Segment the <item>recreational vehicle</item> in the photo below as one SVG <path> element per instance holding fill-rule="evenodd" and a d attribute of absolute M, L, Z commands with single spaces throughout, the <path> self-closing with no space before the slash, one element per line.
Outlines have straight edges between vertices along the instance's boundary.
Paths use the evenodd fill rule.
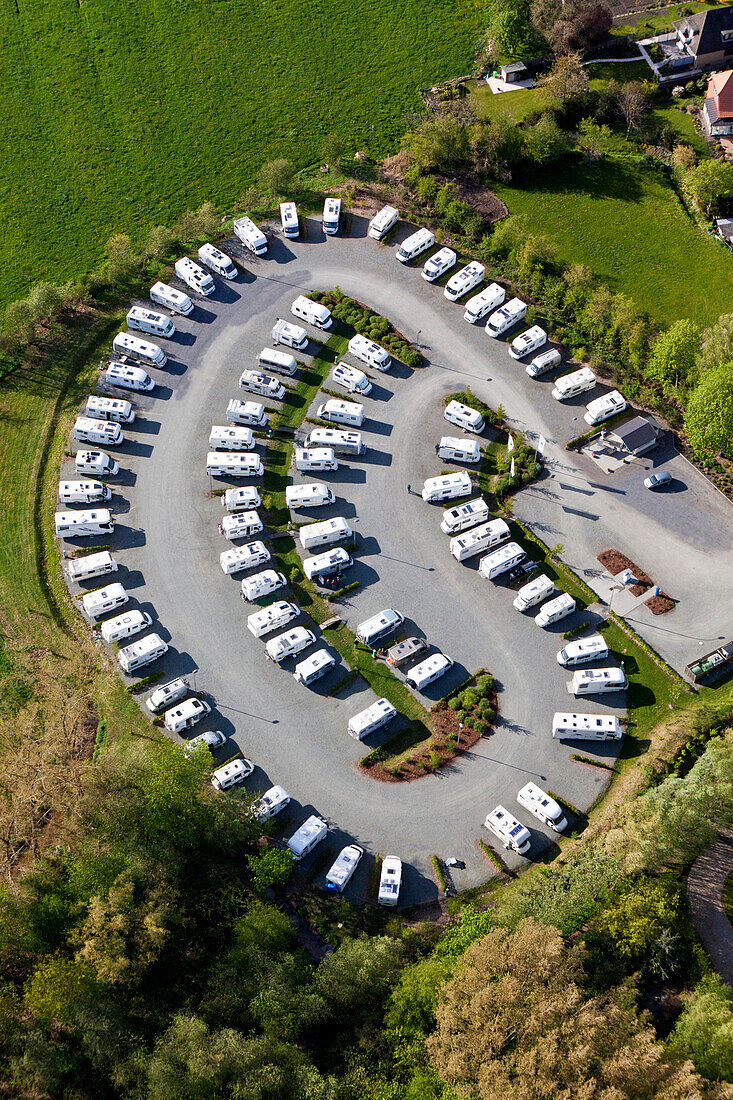
<path fill-rule="evenodd" d="M 291 239 L 299 237 L 299 219 L 295 202 L 287 201 L 280 204 L 280 208 L 281 228 L 284 236 Z"/>
<path fill-rule="evenodd" d="M 222 505 L 229 513 L 236 513 L 256 509 L 261 506 L 261 500 L 259 492 L 254 486 L 244 486 L 227 489 L 222 497 Z"/>
<path fill-rule="evenodd" d="M 205 297 L 211 296 L 215 291 L 216 285 L 212 276 L 199 265 L 188 257 L 183 257 L 176 261 L 174 266 L 175 274 L 190 288 Z"/>
<path fill-rule="evenodd" d="M 228 403 L 226 413 L 227 420 L 234 423 L 259 428 L 267 428 L 268 420 L 264 405 L 258 402 L 244 401 L 237 399 L 231 399 Z"/>
<path fill-rule="evenodd" d="M 444 411 L 444 420 L 474 434 L 481 434 L 484 429 L 484 419 L 479 411 L 454 399 L 449 402 Z"/>
<path fill-rule="evenodd" d="M 286 320 L 278 318 L 271 332 L 271 338 L 275 345 L 283 344 L 296 350 L 305 350 L 308 344 L 308 337 L 305 329 Z"/>
<path fill-rule="evenodd" d="M 482 577 L 489 580 L 493 580 L 522 562 L 526 556 L 524 551 L 516 542 L 509 542 L 484 557 L 479 564 L 479 571 Z"/>
<path fill-rule="evenodd" d="M 84 415 L 93 419 L 115 423 L 129 424 L 135 420 L 135 414 L 129 401 L 102 396 L 92 395 L 87 400 Z"/>
<path fill-rule="evenodd" d="M 372 391 L 372 384 L 364 372 L 339 361 L 334 368 L 331 375 L 332 382 L 348 392 L 366 396 Z"/>
<path fill-rule="evenodd" d="M 117 563 L 108 551 L 102 551 L 69 561 L 65 567 L 69 580 L 76 583 L 108 574 L 116 572 L 118 567 Z"/>
<path fill-rule="evenodd" d="M 238 478 L 263 476 L 264 472 L 264 466 L 259 456 L 253 452 L 243 452 L 235 451 L 223 452 L 211 451 L 207 453 L 206 471 L 209 476 Z"/>
<path fill-rule="evenodd" d="M 245 216 L 233 221 L 233 229 L 236 236 L 247 249 L 254 254 L 260 256 L 266 254 L 268 247 L 267 239 L 263 231 L 254 223 L 250 217 Z"/>
<path fill-rule="evenodd" d="M 265 648 L 266 657 L 279 664 L 283 661 L 297 654 L 316 642 L 316 637 L 314 633 L 305 627 L 299 626 L 285 632 L 267 642 Z"/>
<path fill-rule="evenodd" d="M 168 315 L 142 307 L 132 306 L 126 316 L 126 323 L 128 328 L 144 332 L 153 336 L 168 338 L 172 337 L 176 331 L 174 323 Z"/>
<path fill-rule="evenodd" d="M 98 481 L 64 481 L 59 484 L 59 501 L 64 504 L 85 504 L 105 502 L 111 500 L 112 492 L 109 487 Z"/>
<path fill-rule="evenodd" d="M 265 564 L 271 560 L 271 554 L 263 542 L 258 540 L 239 547 L 234 547 L 220 554 L 220 566 L 227 576 Z"/>
<path fill-rule="evenodd" d="M 596 377 L 588 366 L 557 378 L 551 396 L 558 401 L 565 401 L 594 388 L 596 384 Z"/>
<path fill-rule="evenodd" d="M 470 494 L 473 488 L 470 475 L 464 471 L 426 479 L 421 494 L 423 501 L 430 503 L 434 503 L 463 496 Z"/>
<path fill-rule="evenodd" d="M 299 828 L 287 842 L 287 846 L 291 853 L 294 861 L 299 861 L 309 854 L 327 835 L 328 829 L 326 822 L 316 815 L 311 815 Z"/>
<path fill-rule="evenodd" d="M 277 590 L 287 584 L 287 579 L 284 574 L 271 569 L 267 569 L 241 581 L 241 598 L 249 602 L 255 602 Z"/>
<path fill-rule="evenodd" d="M 304 559 L 303 564 L 303 571 L 308 579 L 319 581 L 328 576 L 342 572 L 353 564 L 353 560 L 346 550 L 341 547 Z"/>
<path fill-rule="evenodd" d="M 525 371 L 530 378 L 538 378 L 553 369 L 561 363 L 562 357 L 560 350 L 556 348 L 552 348 L 533 358 L 531 362 L 526 366 Z"/>
<path fill-rule="evenodd" d="M 213 772 L 211 782 L 213 787 L 218 790 L 223 791 L 243 783 L 254 772 L 254 764 L 246 758 L 236 758 Z"/>
<path fill-rule="evenodd" d="M 535 352 L 547 342 L 547 332 L 538 325 L 534 325 L 518 336 L 511 342 L 509 349 L 510 356 L 515 359 L 520 359 Z"/>
<path fill-rule="evenodd" d="M 303 550 L 310 550 L 319 546 L 326 546 L 342 540 L 353 538 L 353 531 L 349 526 L 347 520 L 342 517 L 335 517 L 325 521 L 303 525 L 298 532 L 300 544 Z"/>
<path fill-rule="evenodd" d="M 334 471 L 339 467 L 333 448 L 295 448 L 295 461 L 296 469 L 301 472 L 316 471 Z"/>
<path fill-rule="evenodd" d="M 438 457 L 444 460 L 472 464 L 478 464 L 481 459 L 480 443 L 476 440 L 466 440 L 456 437 L 443 436 L 438 444 L 437 453 Z"/>
<path fill-rule="evenodd" d="M 575 696 L 605 694 L 624 690 L 629 686 L 624 668 L 613 666 L 596 669 L 582 669 L 575 672 L 571 680 L 567 682 L 567 691 Z"/>
<path fill-rule="evenodd" d="M 106 644 L 113 644 L 127 637 L 134 636 L 152 624 L 152 619 L 149 614 L 138 610 L 133 610 L 101 623 L 101 635 Z"/>
<path fill-rule="evenodd" d="M 557 832 L 561 832 L 566 828 L 568 823 L 564 813 L 559 804 L 534 783 L 530 782 L 520 789 L 517 795 L 517 802 L 547 826 Z"/>
<path fill-rule="evenodd" d="M 139 338 L 129 333 L 120 332 L 113 338 L 113 350 L 115 354 L 128 357 L 149 366 L 163 368 L 167 362 L 167 357 L 161 348 L 156 344 Z"/>
<path fill-rule="evenodd" d="M 245 369 L 240 376 L 239 385 L 243 390 L 265 397 L 270 400 L 283 401 L 287 391 L 283 384 L 276 378 L 259 371 Z"/>
<path fill-rule="evenodd" d="M 291 305 L 291 311 L 295 316 L 320 329 L 327 330 L 332 327 L 333 321 L 330 310 L 325 306 L 302 295 L 298 295 Z"/>
<path fill-rule="evenodd" d="M 622 738 L 623 733 L 618 716 L 601 714 L 556 712 L 553 717 L 552 737 L 557 739 L 617 741 Z"/>
<path fill-rule="evenodd" d="M 604 637 L 600 634 L 596 634 L 583 639 L 569 642 L 557 654 L 557 662 L 565 667 L 574 667 L 584 665 L 594 661 L 607 658 L 609 654 L 609 647 Z"/>
<path fill-rule="evenodd" d="M 367 365 L 382 372 L 389 371 L 391 364 L 391 357 L 385 349 L 361 334 L 357 334 L 349 340 L 348 349 L 349 353 Z"/>
<path fill-rule="evenodd" d="M 127 646 L 119 649 L 117 653 L 117 658 L 121 668 L 128 675 L 143 667 L 147 666 L 164 655 L 168 649 L 167 643 L 156 633 L 151 633 Z"/>
<path fill-rule="evenodd" d="M 80 511 L 76 512 L 62 511 L 55 513 L 55 527 L 56 535 L 61 538 L 74 538 L 86 536 L 95 536 L 114 533 L 114 526 L 109 509 L 104 508 L 100 509 Z"/>
<path fill-rule="evenodd" d="M 414 690 L 421 692 L 428 686 L 448 672 L 453 665 L 453 660 L 441 653 L 435 653 L 412 668 L 404 681 Z"/>
<path fill-rule="evenodd" d="M 443 247 L 426 261 L 422 269 L 421 275 L 424 280 L 430 283 L 434 282 L 442 275 L 453 268 L 457 262 L 457 253 L 448 247 Z"/>
<path fill-rule="evenodd" d="M 104 452 L 97 450 L 82 450 L 75 453 L 75 472 L 93 474 L 99 476 L 116 476 L 119 471 L 119 465 Z"/>
<path fill-rule="evenodd" d="M 464 320 L 472 325 L 482 319 L 489 313 L 493 311 L 505 301 L 506 293 L 504 288 L 494 282 L 477 294 L 471 297 L 465 305 Z"/>
<path fill-rule="evenodd" d="M 488 520 L 490 513 L 488 505 L 483 498 L 479 497 L 445 511 L 443 519 L 440 526 L 443 533 L 453 535 Z"/>
<path fill-rule="evenodd" d="M 357 640 L 363 644 L 371 647 L 377 642 L 398 628 L 405 619 L 396 609 L 388 608 L 362 622 L 357 626 L 356 635 Z"/>
<path fill-rule="evenodd" d="M 525 854 L 530 850 L 531 842 L 531 835 L 528 829 L 509 813 L 502 805 L 498 805 L 493 811 L 486 816 L 484 823 L 484 827 L 495 835 L 505 849 L 512 850 L 521 855 Z"/>
<path fill-rule="evenodd" d="M 587 405 L 584 420 L 589 426 L 594 426 L 625 410 L 627 406 L 626 400 L 618 390 L 613 390 L 592 401 Z"/>
<path fill-rule="evenodd" d="M 399 216 L 399 212 L 395 207 L 387 205 L 380 210 L 370 221 L 368 231 L 368 235 L 373 239 L 381 241 L 391 228 L 397 223 Z"/>
<path fill-rule="evenodd" d="M 86 416 L 79 416 L 76 420 L 73 432 L 74 439 L 80 442 L 88 442 L 96 445 L 119 446 L 124 443 L 125 438 L 118 423 L 105 422 Z"/>
<path fill-rule="evenodd" d="M 306 449 L 319 448 L 330 448 L 335 452 L 353 455 L 361 455 L 365 450 L 361 434 L 356 431 L 345 431 L 337 429 L 317 427 L 311 430 L 305 442 Z"/>
<path fill-rule="evenodd" d="M 539 626 L 544 628 L 564 619 L 575 612 L 576 608 L 576 602 L 572 596 L 568 593 L 561 593 L 561 594 L 545 603 L 535 617 L 535 623 Z"/>
<path fill-rule="evenodd" d="M 364 406 L 359 403 L 349 402 L 336 399 L 329 399 L 317 408 L 317 417 L 322 420 L 347 426 L 361 427 L 364 419 Z"/>
<path fill-rule="evenodd" d="M 467 560 L 493 547 L 498 546 L 510 538 L 510 530 L 506 522 L 502 519 L 495 519 L 456 536 L 451 538 L 449 546 L 452 556 L 459 562 Z"/>
<path fill-rule="evenodd" d="M 485 328 L 486 334 L 493 338 L 497 338 L 523 319 L 527 311 L 527 304 L 515 297 L 498 308 L 488 319 Z"/>
<path fill-rule="evenodd" d="M 230 257 L 210 243 L 205 243 L 198 248 L 198 260 L 212 271 L 220 276 L 229 280 L 235 280 L 237 277 L 237 270 Z"/>
<path fill-rule="evenodd" d="M 287 376 L 293 376 L 297 369 L 297 360 L 291 354 L 268 348 L 263 348 L 258 357 L 258 367 L 262 370 L 271 370 Z"/>
<path fill-rule="evenodd" d="M 152 714 L 158 714 L 168 709 L 175 703 L 185 698 L 189 691 L 189 681 L 183 677 L 177 677 L 155 689 L 146 701 L 146 707 Z"/>
<path fill-rule="evenodd" d="M 238 452 L 251 451 L 254 446 L 254 437 L 251 429 L 246 427 L 227 425 L 213 425 L 210 432 L 209 441 L 209 446 L 212 451 L 223 451 Z"/>
<path fill-rule="evenodd" d="M 341 198 L 327 197 L 324 203 L 322 219 L 322 228 L 324 233 L 328 235 L 333 235 L 337 234 L 339 227 L 341 212 Z"/>
<path fill-rule="evenodd" d="M 402 263 L 406 263 L 412 260 L 432 246 L 435 242 L 435 237 L 433 233 L 426 228 L 421 228 L 406 238 L 395 254 L 397 259 Z"/>
<path fill-rule="evenodd" d="M 256 511 L 250 511 L 224 516 L 221 525 L 222 534 L 230 541 L 248 537 L 261 533 L 264 528 L 261 519 Z"/>
<path fill-rule="evenodd" d="M 398 857 L 390 855 L 385 857 L 382 862 L 377 904 L 388 907 L 395 907 L 398 903 L 402 877 L 402 862 Z"/>
<path fill-rule="evenodd" d="M 83 596 L 82 605 L 84 613 L 90 618 L 99 619 L 104 615 L 123 606 L 130 600 L 122 584 L 114 583 Z"/>
<path fill-rule="evenodd" d="M 394 719 L 397 714 L 396 708 L 385 698 L 381 698 L 351 718 L 346 729 L 350 736 L 360 741 L 384 726 Z"/>
<path fill-rule="evenodd" d="M 261 823 L 277 815 L 289 805 L 291 798 L 282 786 L 276 784 L 258 798 L 252 805 L 251 809 L 254 816 Z"/>
<path fill-rule="evenodd" d="M 483 281 L 485 274 L 485 267 L 476 261 L 471 261 L 468 265 L 457 272 L 449 279 L 444 289 L 444 297 L 451 302 L 455 302 L 465 294 L 471 291 Z"/>
<path fill-rule="evenodd" d="M 191 728 L 210 713 L 212 707 L 205 701 L 196 697 L 192 697 L 177 704 L 163 713 L 163 724 L 171 733 L 180 734 L 185 730 Z"/>
<path fill-rule="evenodd" d="M 256 637 L 261 637 L 278 629 L 285 626 L 300 615 L 300 608 L 297 604 L 286 601 L 278 601 L 263 609 L 248 616 L 247 623 L 248 630 Z"/>
<path fill-rule="evenodd" d="M 148 373 L 142 368 L 119 362 L 111 361 L 106 368 L 105 381 L 109 385 L 137 392 L 149 392 L 154 389 L 155 383 Z"/>
<path fill-rule="evenodd" d="M 543 574 L 541 574 L 520 588 L 513 602 L 514 608 L 521 612 L 528 610 L 540 603 L 555 592 L 555 585 L 552 580 Z"/>
<path fill-rule="evenodd" d="M 352 876 L 364 853 L 363 849 L 357 845 L 349 845 L 343 848 L 327 873 L 324 884 L 325 889 L 332 893 L 342 893 Z"/>
<path fill-rule="evenodd" d="M 158 280 L 150 289 L 149 294 L 151 301 L 168 309 L 173 313 L 187 316 L 193 311 L 194 305 L 190 298 L 185 293 Z"/>
<path fill-rule="evenodd" d="M 324 676 L 336 665 L 336 660 L 327 649 L 323 648 L 317 650 L 295 666 L 293 674 L 296 681 L 307 686 Z"/>

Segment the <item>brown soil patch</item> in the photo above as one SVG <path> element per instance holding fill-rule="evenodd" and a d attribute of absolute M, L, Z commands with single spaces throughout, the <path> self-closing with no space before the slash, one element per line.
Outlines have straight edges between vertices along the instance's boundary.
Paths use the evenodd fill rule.
<path fill-rule="evenodd" d="M 596 557 L 614 577 L 625 569 L 630 569 L 639 582 L 629 588 L 633 595 L 640 596 L 651 587 L 653 583 L 649 576 L 630 559 L 619 551 L 612 549 L 603 552 Z M 674 609 L 676 601 L 666 593 L 662 592 L 644 602 L 654 615 L 664 614 Z"/>
<path fill-rule="evenodd" d="M 496 223 L 508 215 L 508 209 L 505 203 L 482 183 L 478 175 L 474 171 L 446 177 L 456 188 L 459 198 L 469 205 L 489 223 Z"/>
<path fill-rule="evenodd" d="M 665 593 L 661 592 L 656 596 L 644 602 L 650 610 L 655 615 L 663 614 L 675 608 L 677 602 Z"/>

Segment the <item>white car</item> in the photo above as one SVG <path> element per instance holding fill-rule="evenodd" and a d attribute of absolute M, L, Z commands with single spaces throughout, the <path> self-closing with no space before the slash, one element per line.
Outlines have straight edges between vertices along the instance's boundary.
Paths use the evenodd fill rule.
<path fill-rule="evenodd" d="M 187 756 L 199 746 L 204 744 L 211 751 L 222 746 L 226 740 L 226 735 L 219 731 L 205 731 L 192 738 L 183 745 L 184 754 Z"/>
<path fill-rule="evenodd" d="M 159 713 L 186 696 L 189 690 L 188 681 L 182 676 L 162 685 L 151 694 L 146 701 L 146 707 L 153 713 Z"/>
<path fill-rule="evenodd" d="M 325 887 L 329 892 L 341 893 L 347 885 L 364 853 L 363 849 L 356 844 L 344 847 L 328 872 L 325 881 Z"/>
<path fill-rule="evenodd" d="M 422 269 L 422 278 L 429 282 L 433 282 L 457 263 L 457 254 L 449 248 L 444 247 L 427 260 Z"/>
<path fill-rule="evenodd" d="M 378 903 L 383 906 L 396 906 L 398 902 L 402 878 L 402 862 L 400 858 L 395 856 L 386 856 L 382 864 L 378 897 Z"/>
<path fill-rule="evenodd" d="M 252 804 L 252 812 L 259 822 L 263 822 L 278 814 L 287 807 L 291 800 L 289 795 L 282 786 L 274 785 Z"/>

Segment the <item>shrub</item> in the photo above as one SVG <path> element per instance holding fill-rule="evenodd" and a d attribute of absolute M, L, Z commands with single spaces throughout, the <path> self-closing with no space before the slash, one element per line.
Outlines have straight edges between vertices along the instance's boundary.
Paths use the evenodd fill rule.
<path fill-rule="evenodd" d="M 465 709 L 473 708 L 479 702 L 479 695 L 475 690 L 467 689 L 462 693 L 462 702 Z"/>
<path fill-rule="evenodd" d="M 479 709 L 480 716 L 487 722 L 491 722 L 495 717 L 496 712 L 489 702 L 483 701 Z"/>
<path fill-rule="evenodd" d="M 458 697 L 454 697 L 448 701 L 448 706 L 451 710 L 456 711 L 460 709 L 461 705 L 460 698 Z"/>
<path fill-rule="evenodd" d="M 479 695 L 479 696 L 483 698 L 490 694 L 494 685 L 494 678 L 489 674 L 484 674 L 478 678 L 475 689 Z"/>
<path fill-rule="evenodd" d="M 463 709 L 461 709 L 456 712 L 456 716 L 459 722 L 465 724 L 467 717 L 467 712 Z"/>

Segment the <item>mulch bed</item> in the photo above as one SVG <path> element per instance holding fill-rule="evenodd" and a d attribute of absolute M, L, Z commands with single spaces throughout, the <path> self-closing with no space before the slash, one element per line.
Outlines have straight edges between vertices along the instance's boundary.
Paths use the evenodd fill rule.
<path fill-rule="evenodd" d="M 602 552 L 597 558 L 613 577 L 629 568 L 639 583 L 629 587 L 632 594 L 639 597 L 652 586 L 653 582 L 646 572 L 638 567 L 632 560 L 617 550 L 613 549 Z M 654 615 L 663 614 L 673 609 L 676 605 L 676 601 L 663 591 L 644 602 Z"/>
<path fill-rule="evenodd" d="M 472 171 L 461 175 L 451 175 L 445 178 L 455 186 L 460 199 L 469 205 L 488 222 L 493 223 L 500 221 L 508 215 L 508 209 L 505 203 L 482 183 L 478 175 Z"/>

